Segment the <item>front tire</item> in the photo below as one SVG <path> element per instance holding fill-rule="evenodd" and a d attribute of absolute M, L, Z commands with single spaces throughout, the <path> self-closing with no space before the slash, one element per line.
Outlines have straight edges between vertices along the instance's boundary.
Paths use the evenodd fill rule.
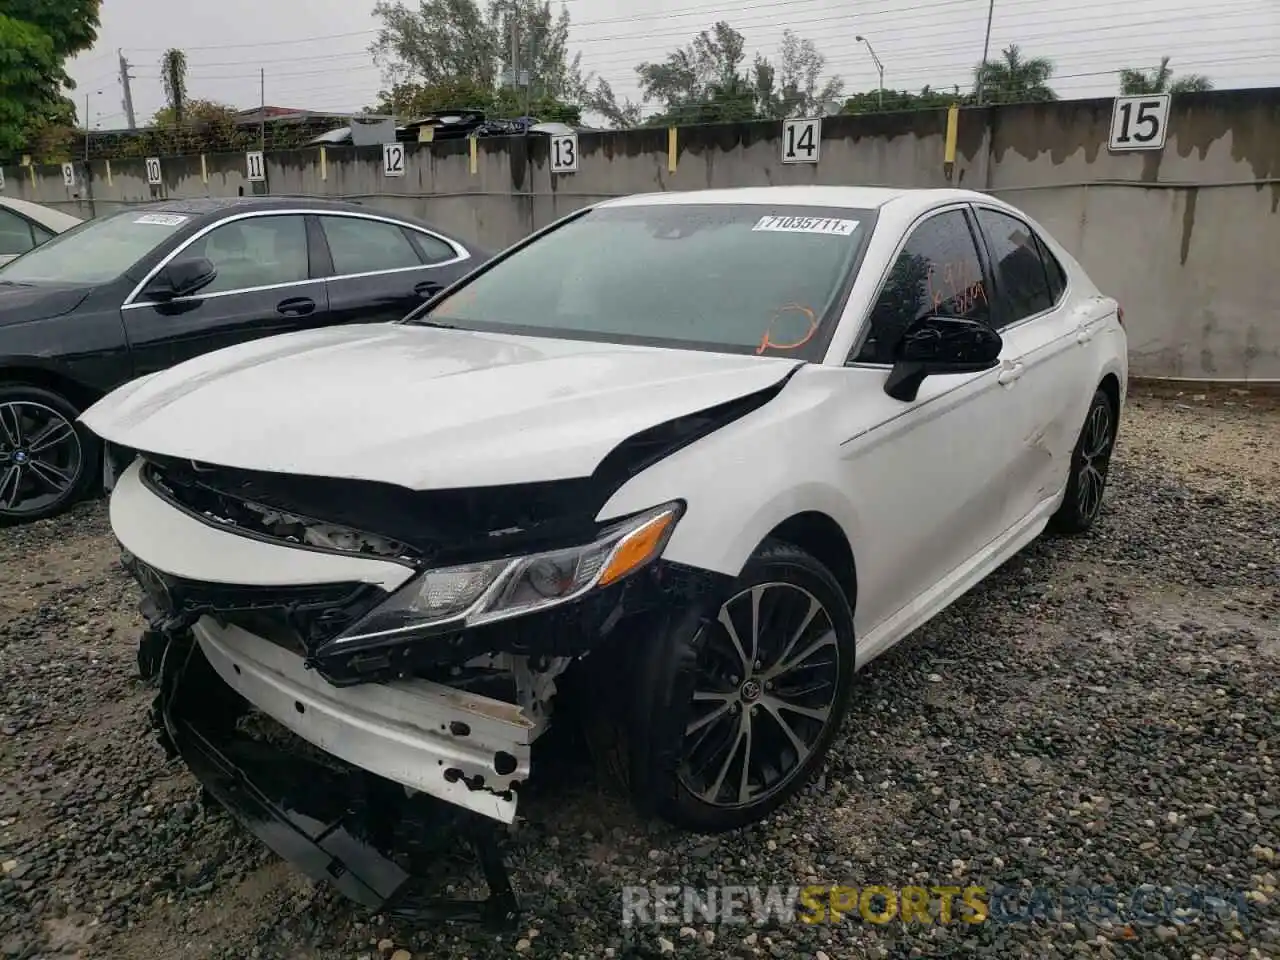
<path fill-rule="evenodd" d="M 1070 474 L 1063 503 L 1050 520 L 1050 527 L 1055 532 L 1072 535 L 1084 533 L 1092 527 L 1100 512 L 1117 430 L 1117 413 L 1109 396 L 1099 388 L 1092 398 L 1086 418 L 1071 459 Z"/>
<path fill-rule="evenodd" d="M 854 618 L 847 598 L 832 573 L 808 553 L 790 544 L 767 540 L 736 579 L 729 599 L 693 639 L 691 664 L 692 683 L 679 685 L 688 692 L 683 703 L 673 704 L 683 720 L 675 734 L 682 737 L 673 766 L 657 773 L 655 813 L 677 827 L 701 833 L 716 833 L 739 828 L 766 818 L 798 792 L 818 769 L 848 710 L 854 673 Z"/>
<path fill-rule="evenodd" d="M 77 421 L 79 410 L 61 395 L 43 388 L 24 384 L 0 384 L 0 525 L 12 525 L 57 516 L 85 496 L 96 481 L 102 446 L 97 438 Z"/>

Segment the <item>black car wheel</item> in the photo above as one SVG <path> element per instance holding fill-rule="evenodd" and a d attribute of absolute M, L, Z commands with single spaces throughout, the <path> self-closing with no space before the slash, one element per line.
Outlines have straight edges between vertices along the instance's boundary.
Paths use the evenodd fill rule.
<path fill-rule="evenodd" d="M 1111 400 L 1103 390 L 1099 389 L 1094 394 L 1080 435 L 1072 455 L 1068 484 L 1063 503 L 1051 520 L 1051 527 L 1057 532 L 1069 534 L 1082 533 L 1090 529 L 1100 513 L 1117 429 L 1116 414 Z"/>
<path fill-rule="evenodd" d="M 854 670 L 854 633 L 851 607 L 834 576 L 812 556 L 788 544 L 768 543 L 752 558 L 737 581 L 732 594 L 695 640 L 691 701 L 683 706 L 684 726 L 672 787 L 656 812 L 675 825 L 700 832 L 732 830 L 764 818 L 794 795 L 817 769 L 847 712 Z"/>
<path fill-rule="evenodd" d="M 0 386 L 0 524 L 13 524 L 56 516 L 85 495 L 95 480 L 101 443 L 77 422 L 78 410 L 64 398 L 44 388 L 17 384 Z"/>

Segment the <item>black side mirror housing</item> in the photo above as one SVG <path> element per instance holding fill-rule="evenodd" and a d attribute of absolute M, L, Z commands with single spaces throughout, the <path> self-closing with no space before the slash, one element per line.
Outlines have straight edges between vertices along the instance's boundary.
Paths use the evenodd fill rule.
<path fill-rule="evenodd" d="M 216 267 L 206 258 L 193 258 L 173 261 L 157 274 L 147 289 L 146 295 L 158 301 L 166 301 L 196 293 L 215 279 L 217 275 Z"/>
<path fill-rule="evenodd" d="M 927 376 L 983 372 L 998 365 L 1003 343 L 998 332 L 988 324 L 971 319 L 930 315 L 920 318 L 909 327 L 898 343 L 895 353 L 895 363 L 884 385 L 886 395 L 908 403 L 916 398 L 920 385 Z"/>

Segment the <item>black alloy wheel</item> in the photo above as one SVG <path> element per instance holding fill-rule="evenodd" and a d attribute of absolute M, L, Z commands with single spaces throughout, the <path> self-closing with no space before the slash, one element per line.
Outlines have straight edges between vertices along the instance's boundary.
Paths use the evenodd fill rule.
<path fill-rule="evenodd" d="M 1114 447 L 1117 426 L 1116 415 L 1111 399 L 1103 390 L 1098 389 L 1092 398 L 1085 421 L 1072 456 L 1069 479 L 1063 503 L 1052 519 L 1051 525 L 1056 531 L 1071 534 L 1084 533 L 1092 527 L 1100 513 Z"/>
<path fill-rule="evenodd" d="M 695 678 L 681 745 L 674 802 L 662 814 L 677 825 L 707 833 L 734 829 L 765 818 L 797 792 L 817 768 L 838 731 L 848 708 L 854 665 L 853 611 L 833 574 L 810 555 L 788 544 L 768 543 L 749 562 L 730 597 L 696 642 Z"/>
<path fill-rule="evenodd" d="M 22 385 L 0 386 L 0 524 L 8 525 L 50 517 L 61 513 L 85 494 L 94 479 L 100 445 L 92 434 L 77 424 L 78 410 L 61 396 L 41 388 Z"/>

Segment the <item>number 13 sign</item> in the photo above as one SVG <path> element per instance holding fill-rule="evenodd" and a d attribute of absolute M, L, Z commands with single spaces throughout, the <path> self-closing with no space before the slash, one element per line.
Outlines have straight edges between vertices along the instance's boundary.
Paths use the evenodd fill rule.
<path fill-rule="evenodd" d="M 1109 138 L 1109 150 L 1113 152 L 1124 152 L 1163 149 L 1166 143 L 1171 99 L 1170 94 L 1151 94 L 1147 95 L 1123 96 L 1115 98 Z"/>

